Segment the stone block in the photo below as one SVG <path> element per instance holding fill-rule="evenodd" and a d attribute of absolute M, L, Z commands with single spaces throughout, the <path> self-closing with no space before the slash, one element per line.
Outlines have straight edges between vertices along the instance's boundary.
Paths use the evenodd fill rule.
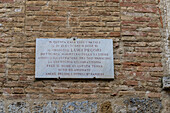
<path fill-rule="evenodd" d="M 68 102 L 63 104 L 62 113 L 97 113 L 97 103 L 95 102 L 83 101 L 81 102 L 75 101 L 73 102 Z"/>
<path fill-rule="evenodd" d="M 143 98 L 131 98 L 124 101 L 124 102 L 126 105 L 128 112 L 129 113 L 160 113 L 162 108 L 161 100 L 157 99 Z"/>
<path fill-rule="evenodd" d="M 163 84 L 163 88 L 166 89 L 168 89 L 166 88 L 170 89 L 170 77 L 163 77 L 163 82 L 162 80 Z"/>
<path fill-rule="evenodd" d="M 9 104 L 7 109 L 8 113 L 30 113 L 29 109 L 29 105 L 25 102 L 13 102 Z"/>
<path fill-rule="evenodd" d="M 4 102 L 2 101 L 0 101 L 0 113 L 5 113 L 5 111 Z"/>
<path fill-rule="evenodd" d="M 35 113 L 59 113 L 58 110 L 58 102 L 48 101 L 50 102 L 34 102 L 33 104 L 32 111 L 30 112 Z"/>
<path fill-rule="evenodd" d="M 106 102 L 102 103 L 100 111 L 102 113 L 112 113 L 112 107 L 111 102 L 107 101 L 109 102 Z"/>

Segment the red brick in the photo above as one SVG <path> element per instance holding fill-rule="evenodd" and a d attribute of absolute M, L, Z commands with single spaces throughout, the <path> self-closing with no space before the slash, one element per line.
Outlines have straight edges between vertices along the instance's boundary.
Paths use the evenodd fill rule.
<path fill-rule="evenodd" d="M 125 2 L 121 2 L 120 5 L 122 7 L 135 7 L 133 6 L 138 7 L 139 7 L 143 5 L 144 4 L 139 3 L 135 3 Z"/>
<path fill-rule="evenodd" d="M 98 93 L 111 93 L 111 89 L 108 87 L 102 87 L 100 88 L 99 88 L 95 91 Z"/>
<path fill-rule="evenodd" d="M 140 25 L 145 24 L 143 22 L 133 21 L 122 21 L 121 24 L 123 25 L 134 25 L 132 24 L 136 25 Z M 135 26 L 131 26 L 133 27 Z"/>
<path fill-rule="evenodd" d="M 83 90 L 82 88 L 82 93 L 85 94 L 90 94 L 94 93 L 94 90 L 90 88 L 84 88 Z"/>
<path fill-rule="evenodd" d="M 157 47 L 138 47 L 137 46 L 136 51 L 141 52 L 154 52 L 161 53 L 162 52 L 161 48 Z"/>
<path fill-rule="evenodd" d="M 111 32 L 109 36 L 114 37 L 120 37 L 120 32 Z"/>
<path fill-rule="evenodd" d="M 20 76 L 19 79 L 21 81 L 26 81 L 27 80 L 27 76 Z"/>
<path fill-rule="evenodd" d="M 139 86 L 138 81 L 130 80 L 126 80 L 125 84 L 127 85 L 134 86 L 138 86 L 138 84 Z"/>
<path fill-rule="evenodd" d="M 54 17 L 50 17 L 49 16 L 48 21 L 66 21 L 68 19 L 65 17 L 59 17 L 55 16 L 57 17 L 52 16 Z"/>
<path fill-rule="evenodd" d="M 135 52 L 127 52 L 129 53 L 125 53 L 124 56 L 127 57 L 147 57 L 151 56 L 147 53 Z"/>
<path fill-rule="evenodd" d="M 147 93 L 147 96 L 151 98 L 160 98 L 161 97 L 161 93 Z"/>
<path fill-rule="evenodd" d="M 114 2 L 119 3 L 119 0 L 106 0 L 106 2 Z"/>
<path fill-rule="evenodd" d="M 16 94 L 20 94 L 24 93 L 24 89 L 22 88 L 13 88 L 13 93 Z"/>
<path fill-rule="evenodd" d="M 136 21 L 143 22 L 148 22 L 152 19 L 149 17 L 134 17 L 135 22 Z"/>
<path fill-rule="evenodd" d="M 134 96 L 145 96 L 145 92 L 143 91 L 119 91 L 118 94 L 120 96 L 131 96 L 129 95 Z"/>
<path fill-rule="evenodd" d="M 71 98 L 74 99 L 97 99 L 98 97 L 98 95 L 96 94 L 71 94 Z"/>
<path fill-rule="evenodd" d="M 35 15 L 40 16 L 56 16 L 56 12 L 52 11 L 38 11 L 40 12 L 36 12 Z"/>
<path fill-rule="evenodd" d="M 132 66 L 140 66 L 141 64 L 137 62 L 124 62 L 123 65 Z"/>
<path fill-rule="evenodd" d="M 157 12 L 157 8 L 155 7 L 135 7 L 135 9 L 133 9 L 137 12 L 150 13 L 156 13 Z"/>
<path fill-rule="evenodd" d="M 24 82 L 14 81 L 9 81 L 5 83 L 4 86 L 7 87 L 26 87 L 30 84 L 28 82 Z"/>
<path fill-rule="evenodd" d="M 80 93 L 81 91 L 81 89 L 53 89 L 53 92 L 56 93 Z"/>
<path fill-rule="evenodd" d="M 138 72 L 139 71 L 148 72 L 159 72 L 163 71 L 163 67 L 137 67 Z"/>
<path fill-rule="evenodd" d="M 100 19 L 100 17 L 94 16 L 92 17 L 81 17 L 80 16 L 79 21 L 99 21 Z"/>
<path fill-rule="evenodd" d="M 37 6 L 32 6 L 30 7 L 31 6 L 27 7 L 27 11 L 40 11 L 41 7 Z"/>
<path fill-rule="evenodd" d="M 5 68 L 5 65 L 4 64 L 0 64 L 0 68 Z"/>
<path fill-rule="evenodd" d="M 41 94 L 45 93 L 49 93 L 47 94 L 51 93 L 51 89 L 49 88 L 26 88 L 25 91 L 27 93 L 37 93 L 35 94 L 43 93 Z"/>
<path fill-rule="evenodd" d="M 78 83 L 76 84 L 70 84 L 71 87 L 75 87 L 84 88 L 96 88 L 98 83 Z"/>
<path fill-rule="evenodd" d="M 143 62 L 142 64 L 141 62 L 141 66 L 148 67 L 154 67 L 155 66 L 154 63 L 147 63 Z"/>
<path fill-rule="evenodd" d="M 5 3 L 13 3 L 15 1 L 13 0 L 0 0 L 0 2 Z"/>
<path fill-rule="evenodd" d="M 12 100 L 17 99 L 26 99 L 26 95 L 24 94 L 6 94 L 2 96 L 6 99 Z"/>
<path fill-rule="evenodd" d="M 57 11 L 64 11 L 62 10 L 67 11 L 78 12 L 79 10 L 79 8 L 77 7 L 66 7 L 62 6 L 64 7 L 57 6 L 53 6 L 53 9 Z"/>
<path fill-rule="evenodd" d="M 12 94 L 12 89 L 10 88 L 3 88 L 3 93 L 6 94 Z"/>
<path fill-rule="evenodd" d="M 41 94 L 42 96 L 41 97 L 42 99 L 55 100 L 66 100 L 67 98 L 67 100 L 71 98 L 70 95 L 66 94 Z M 36 97 L 35 99 L 37 99 Z"/>
<path fill-rule="evenodd" d="M 144 80 L 152 82 L 159 82 L 160 80 L 160 78 L 158 77 L 146 77 Z"/>
<path fill-rule="evenodd" d="M 162 63 L 155 63 L 155 67 L 162 67 Z"/>
<path fill-rule="evenodd" d="M 121 35 L 126 36 L 138 36 L 145 37 L 149 34 L 148 33 L 139 31 L 125 31 L 121 33 L 123 34 Z"/>
<path fill-rule="evenodd" d="M 150 23 L 146 26 L 151 27 L 158 27 L 158 23 Z"/>

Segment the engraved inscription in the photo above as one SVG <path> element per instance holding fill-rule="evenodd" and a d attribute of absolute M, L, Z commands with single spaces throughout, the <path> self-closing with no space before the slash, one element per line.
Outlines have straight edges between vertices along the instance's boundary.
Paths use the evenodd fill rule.
<path fill-rule="evenodd" d="M 36 39 L 36 78 L 58 78 L 56 77 L 65 78 L 114 78 L 113 71 L 113 43 L 111 39 L 78 39 L 75 41 L 71 39 Z"/>

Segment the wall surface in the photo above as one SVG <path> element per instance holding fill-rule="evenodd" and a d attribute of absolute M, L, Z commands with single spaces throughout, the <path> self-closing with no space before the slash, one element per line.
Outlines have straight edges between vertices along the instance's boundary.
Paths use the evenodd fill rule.
<path fill-rule="evenodd" d="M 164 26 L 169 21 L 165 12 L 169 2 L 168 1 L 150 0 L 0 0 L 0 84 L 0 112 L 5 113 L 42 113 L 40 112 L 49 113 L 132 113 L 136 112 L 145 113 L 166 113 L 170 112 L 170 92 L 163 90 L 161 80 L 164 75 L 168 75 L 167 60 L 168 59 L 166 50 L 168 45 L 167 35 L 164 35 L 168 28 Z M 99 39 L 113 39 L 114 56 L 115 80 L 95 80 L 91 79 L 87 80 L 81 79 L 75 79 L 71 80 L 67 79 L 63 79 L 59 80 L 55 79 L 35 79 L 35 42 L 36 38 L 71 38 L 71 37 Z"/>
<path fill-rule="evenodd" d="M 161 28 L 160 28 L 163 39 L 162 42 L 163 40 L 163 47 L 164 49 L 162 63 L 163 61 L 164 71 L 164 75 L 165 77 L 169 77 L 170 75 L 170 44 L 169 40 L 170 40 L 169 36 L 170 30 L 170 18 L 169 20 L 170 14 L 170 0 L 161 0 L 159 5 L 160 9 L 160 16 L 161 24 L 162 24 Z M 169 109 L 170 103 L 170 91 L 166 90 L 162 90 L 162 102 L 163 106 L 165 106 L 163 110 L 161 111 L 164 112 L 170 111 L 170 107 Z"/>

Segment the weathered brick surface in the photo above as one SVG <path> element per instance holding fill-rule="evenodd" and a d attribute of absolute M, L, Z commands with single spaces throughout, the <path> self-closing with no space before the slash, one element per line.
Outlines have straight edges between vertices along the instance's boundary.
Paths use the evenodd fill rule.
<path fill-rule="evenodd" d="M 169 109 L 167 102 L 165 98 L 170 97 L 165 93 L 161 93 L 161 79 L 167 71 L 164 59 L 170 59 L 166 57 L 170 54 L 164 50 L 168 46 L 165 40 L 169 39 L 163 35 L 164 31 L 160 31 L 166 22 L 162 12 L 159 8 L 159 0 L 88 0 L 84 1 L 80 0 L 9 0 L 0 0 L 0 35 L 1 33 L 0 42 L 0 97 L 5 101 L 10 101 L 9 104 L 4 105 L 4 101 L 0 107 L 2 111 L 10 112 L 12 110 L 16 112 L 20 109 L 22 113 L 25 110 L 37 112 L 65 112 L 74 111 L 73 107 L 66 108 L 73 105 L 78 111 L 95 112 L 107 111 L 116 112 L 127 112 L 132 110 L 133 106 L 131 103 L 129 108 L 124 101 L 131 97 L 146 98 L 145 101 L 150 102 L 149 98 L 163 99 L 163 108 Z M 99 38 L 112 39 L 114 44 L 114 58 L 115 80 L 57 80 L 49 79 L 35 80 L 35 38 L 70 38 L 74 36 L 80 38 Z M 90 100 L 97 103 L 94 104 L 87 101 L 83 102 L 82 100 Z M 135 103 L 141 103 L 142 99 L 136 99 Z M 17 104 L 21 99 L 23 100 L 21 104 Z M 135 110 L 139 112 L 138 107 L 135 106 Z M 169 2 L 164 2 L 164 5 L 168 5 Z M 112 106 L 111 108 L 107 109 L 107 105 Z M 158 110 L 158 111 L 162 111 L 160 105 Z M 82 109 L 77 105 L 83 105 Z M 81 100 L 81 101 L 77 102 L 74 100 Z M 48 100 L 55 100 L 52 102 Z M 38 100 L 33 102 L 34 99 Z M 110 103 L 106 105 L 105 103 Z"/>

